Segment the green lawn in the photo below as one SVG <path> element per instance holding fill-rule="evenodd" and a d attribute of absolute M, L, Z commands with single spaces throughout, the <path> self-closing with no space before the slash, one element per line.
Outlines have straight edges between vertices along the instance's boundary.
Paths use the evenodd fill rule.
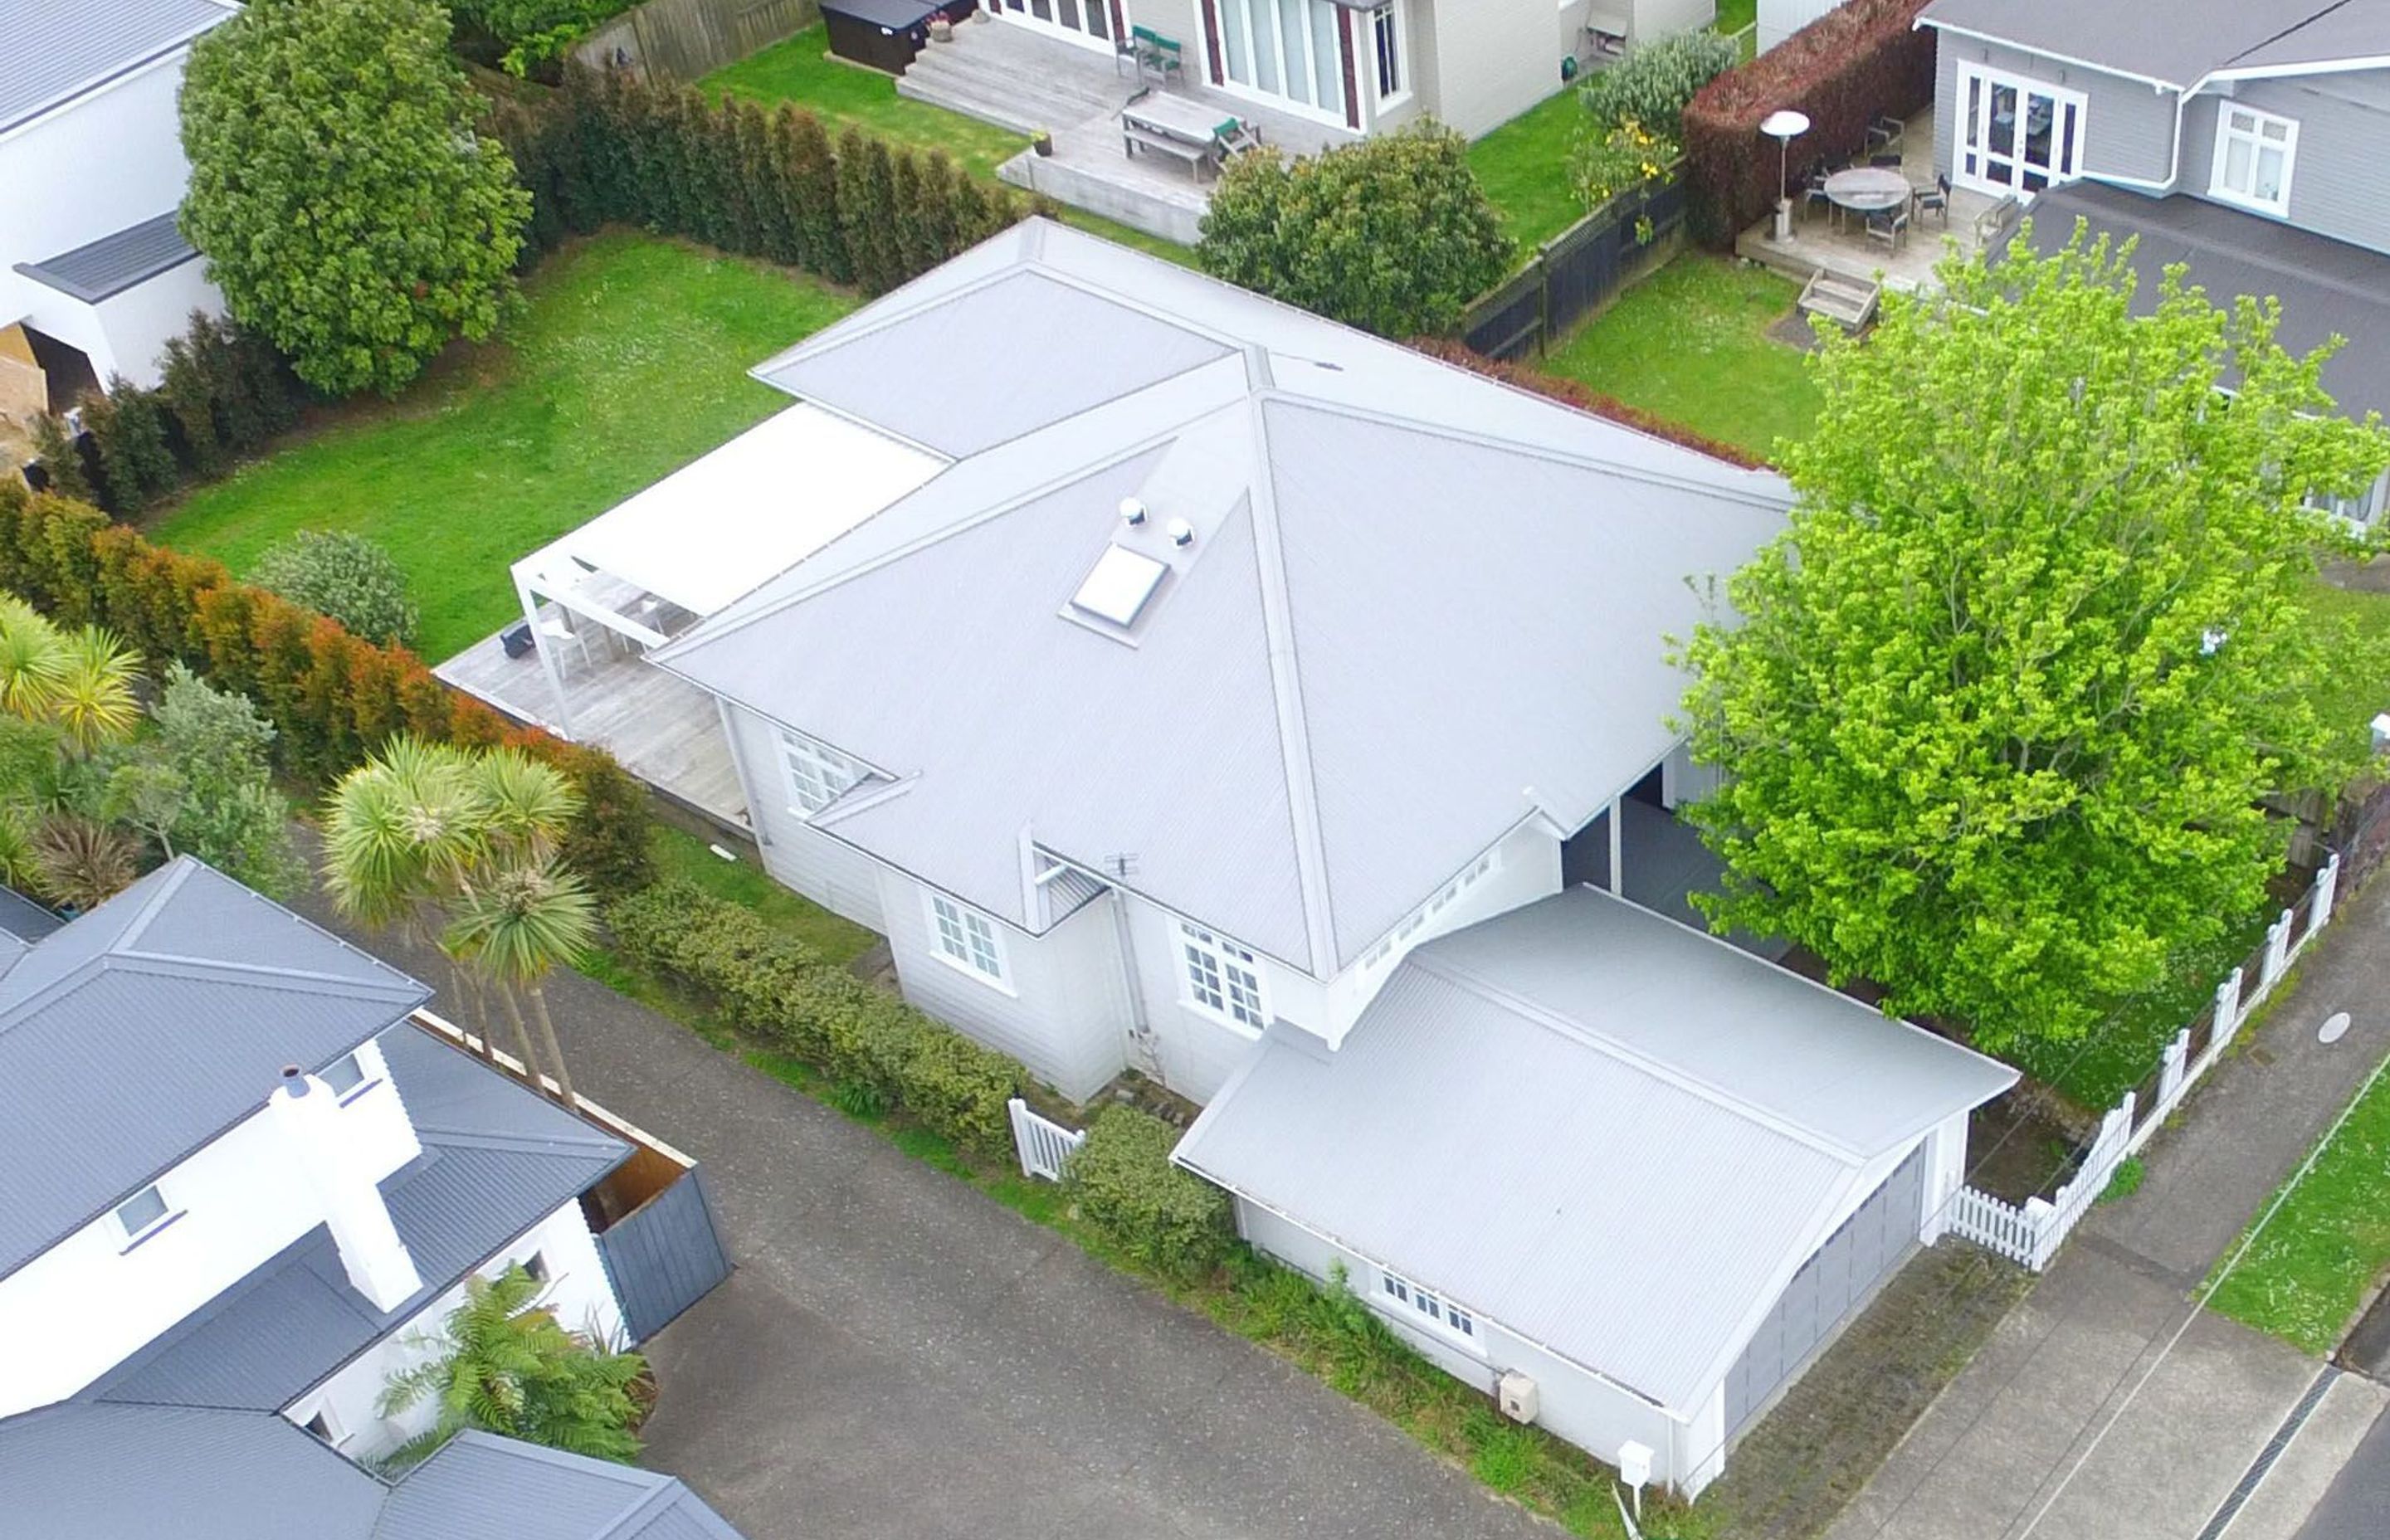
<path fill-rule="evenodd" d="M 1791 312 L 1798 291 L 1781 276 L 1703 253 L 1688 251 L 1634 288 L 1544 358 L 1539 366 L 1761 456 L 1772 458 L 1777 439 L 1804 437 L 1812 428 L 1820 400 L 1801 350 L 1766 335 L 1769 326 Z"/>
<path fill-rule="evenodd" d="M 2366 1089 L 2345 1123 L 2303 1176 L 2295 1177 L 2279 1209 L 2261 1212 L 2256 1239 L 2207 1301 L 2215 1309 L 2317 1355 L 2331 1351 L 2356 1313 L 2371 1282 L 2390 1262 L 2390 1076 Z"/>
<path fill-rule="evenodd" d="M 365 402 L 332 411 L 323 424 L 164 511 L 148 533 L 163 545 L 218 557 L 240 573 L 266 545 L 301 528 L 357 529 L 383 544 L 409 575 L 423 615 L 418 650 L 438 661 L 492 632 L 518 613 L 509 564 L 767 416 L 785 397 L 746 377 L 747 367 L 850 312 L 856 301 L 803 276 L 643 235 L 616 232 L 579 243 L 548 258 L 526 282 L 527 312 L 507 342 L 458 349 L 395 403 Z"/>
<path fill-rule="evenodd" d="M 1718 0 L 1712 29 L 1721 34 L 1730 36 L 1755 24 L 1757 0 Z"/>
<path fill-rule="evenodd" d="M 744 855 L 726 862 L 711 850 L 707 841 L 669 825 L 658 824 L 653 847 L 659 879 L 686 879 L 713 895 L 752 910 L 783 932 L 808 945 L 832 964 L 844 967 L 880 940 L 874 932 L 825 909 L 786 887 Z"/>
<path fill-rule="evenodd" d="M 1478 140 L 1469 150 L 1469 161 L 1485 193 L 1499 212 L 1504 230 L 1520 244 L 1522 257 L 1582 217 L 1587 211 L 1569 184 L 1568 166 L 1579 130 L 1588 119 L 1575 88 L 1565 89 Z"/>

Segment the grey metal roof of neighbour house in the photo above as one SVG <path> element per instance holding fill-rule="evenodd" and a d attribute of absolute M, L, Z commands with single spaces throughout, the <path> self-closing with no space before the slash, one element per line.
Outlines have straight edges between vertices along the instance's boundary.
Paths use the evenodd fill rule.
<path fill-rule="evenodd" d="M 1424 944 L 1407 958 L 1334 1055 L 1275 1028 L 1179 1144 L 1175 1159 L 1201 1174 L 1659 1404 L 1680 1413 L 1698 1408 L 1797 1268 L 1851 1204 L 1927 1131 L 2014 1084 L 2016 1072 L 1653 913 L 1581 887 Z"/>
<path fill-rule="evenodd" d="M 2320 381 L 2343 412 L 2354 417 L 2374 409 L 2390 415 L 2390 257 L 2191 196 L 2150 197 L 2089 182 L 2049 189 L 2037 198 L 2032 211 L 2032 242 L 2042 250 L 2055 250 L 2071 237 L 2078 218 L 2088 222 L 2091 234 L 2139 238 L 2135 265 L 2142 276 L 2135 303 L 2143 311 L 2155 307 L 2162 268 L 2179 262 L 2188 267 L 2188 279 L 2227 308 L 2241 295 L 2279 298 L 2282 314 L 2277 340 L 2296 353 L 2310 351 L 2337 335 L 2348 341 L 2324 364 Z"/>
<path fill-rule="evenodd" d="M 278 1409 L 288 1405 L 562 1204 L 574 1199 L 628 1157 L 630 1147 L 409 1023 L 390 1029 L 380 1039 L 393 1087 L 414 1124 L 425 1153 L 381 1183 L 392 1218 L 424 1282 L 423 1290 L 391 1312 L 379 1313 L 350 1283 L 328 1231 L 320 1226 L 84 1392 L 88 1400 Z"/>
<path fill-rule="evenodd" d="M 815 825 L 1025 930 L 1059 918 L 1036 891 L 1037 852 L 1129 887 L 1293 966 L 1325 976 L 1361 955 L 1426 896 L 1521 822 L 1539 816 L 1572 830 L 1663 757 L 1681 680 L 1665 653 L 1708 610 L 1697 581 L 1733 571 L 1783 525 L 1783 485 L 1108 243 L 1032 219 L 758 368 L 758 377 L 910 438 L 944 431 L 910 383 L 947 376 L 971 399 L 1004 397 L 1002 430 L 928 442 L 962 456 L 929 482 L 656 654 L 675 673 L 868 763 L 880 776 L 814 818 Z M 1073 591 L 1112 544 L 1151 556 L 1169 571 L 1125 632 L 1072 615 Z M 1152 511 L 1136 529 L 1119 512 L 1132 495 Z M 837 668 L 789 668 L 790 657 L 837 658 Z M 1179 518 L 1194 531 L 1182 548 L 1164 531 Z"/>
<path fill-rule="evenodd" d="M 15 265 L 17 273 L 87 303 L 98 303 L 199 255 L 178 229 L 176 212 L 171 211 L 50 258 Z"/>
<path fill-rule="evenodd" d="M 475 1431 L 467 1431 L 392 1483 L 376 1477 L 279 1415 L 238 1409 L 71 1403 L 0 1420 L 0 1532 L 47 1540 L 123 1540 L 132 1535 L 172 1535 L 177 1540 L 739 1540 L 737 1533 L 680 1482 L 667 1475 L 574 1456 Z"/>
<path fill-rule="evenodd" d="M 1994 39 L 2049 56 L 2187 90 L 2217 72 L 2262 72 L 2332 58 L 2367 58 L 2390 54 L 2390 20 L 2376 0 L 1935 0 L 1921 16 L 1921 23 Z"/>
<path fill-rule="evenodd" d="M 429 1461 L 402 1479 L 391 1493 L 375 1540 L 738 1540 L 737 1533 L 677 1480 L 657 1472 L 594 1460 L 477 1431 L 462 1432 Z"/>
<path fill-rule="evenodd" d="M 0 0 L 0 44 L 5 44 L 5 67 L 0 67 L 0 134 L 169 54 L 238 12 L 238 6 L 225 0 Z"/>
<path fill-rule="evenodd" d="M 28 945 L 37 942 L 62 927 L 66 922 L 64 918 L 31 898 L 5 886 L 0 886 L 0 932 Z"/>
<path fill-rule="evenodd" d="M 284 1063 L 319 1069 L 380 1033 L 430 996 L 423 985 L 187 856 L 165 866 L 34 944 L 0 977 L 0 1165 L 12 1178 L 0 1187 L 0 1277 L 4 1277 L 263 1104 Z"/>

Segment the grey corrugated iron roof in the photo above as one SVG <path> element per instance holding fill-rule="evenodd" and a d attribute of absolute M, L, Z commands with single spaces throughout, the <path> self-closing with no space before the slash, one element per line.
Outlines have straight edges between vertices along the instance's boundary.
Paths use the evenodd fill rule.
<path fill-rule="evenodd" d="M 239 7 L 226 0 L 0 0 L 0 134 L 15 127 L 168 54 L 238 13 Z"/>
<path fill-rule="evenodd" d="M 65 919 L 28 896 L 0 885 L 0 931 L 28 945 L 37 942 L 64 926 Z"/>
<path fill-rule="evenodd" d="M 842 411 L 909 414 L 901 391 L 866 399 L 854 382 L 1049 374 L 1076 414 L 1015 413 L 1016 436 L 995 441 L 657 655 L 673 671 L 874 764 L 894 782 L 816 819 L 828 830 L 1021 927 L 1044 928 L 1027 863 L 1030 844 L 1145 893 L 1278 958 L 1323 975 L 1356 958 L 1439 884 L 1536 811 L 1574 828 L 1662 756 L 1681 680 L 1664 652 L 1704 611 L 1690 580 L 1733 571 L 1782 524 L 1783 484 L 1510 389 L 1145 256 L 1033 219 L 758 369 L 767 381 L 818 389 L 817 361 L 838 359 Z M 1172 566 L 1127 646 L 1061 617 L 1088 567 L 1115 541 Z M 1077 380 L 1076 346 L 1019 352 L 1022 338 L 1056 337 L 1091 302 L 1131 316 L 1136 351 Z M 1170 546 L 1162 525 L 1183 515 L 1199 528 L 1192 547 Z M 1152 508 L 1143 530 L 1127 530 L 1117 510 L 1134 494 Z M 957 357 L 957 337 L 976 337 L 991 356 Z M 838 660 L 835 668 L 788 669 L 797 656 Z M 907 415 L 897 432 L 933 430 Z"/>
<path fill-rule="evenodd" d="M 2014 44 L 2024 48 L 2187 90 L 2216 71 L 2249 70 L 2328 57 L 2366 58 L 2390 54 L 2390 17 L 2369 0 L 2177 0 L 2135 4 L 2115 0 L 1937 0 L 1921 14 L 1921 22 Z M 2337 57 L 2318 52 L 2326 47 L 2351 50 Z"/>
<path fill-rule="evenodd" d="M 1202 1174 L 1681 1415 L 1696 1409 L 1839 1213 L 1926 1131 L 2014 1084 L 2016 1072 L 1609 894 L 1580 887 L 1433 942 L 1410 954 L 1334 1055 L 1275 1030 L 1180 1143 L 1175 1159 Z"/>
<path fill-rule="evenodd" d="M 16 263 L 15 272 L 87 303 L 97 303 L 199 256 L 178 229 L 176 212 L 172 210 L 68 251 L 38 262 Z"/>
<path fill-rule="evenodd" d="M 0 1164 L 13 1178 L 0 1187 L 0 1277 L 4 1277 L 263 1104 L 284 1063 L 320 1068 L 370 1039 L 430 997 L 426 987 L 186 856 L 37 943 L 0 978 Z"/>
<path fill-rule="evenodd" d="M 2321 369 L 2321 383 L 2344 413 L 2356 417 L 2371 409 L 2390 414 L 2390 257 L 2197 198 L 2178 195 L 2156 199 L 2088 181 L 2051 189 L 2037 199 L 2032 210 L 2032 243 L 2045 252 L 2065 245 L 2081 218 L 2095 235 L 2139 238 L 2135 265 L 2142 276 L 2135 304 L 2143 312 L 2155 308 L 2162 269 L 2178 263 L 2187 265 L 2189 279 L 2228 309 L 2237 296 L 2276 297 L 2282 307 L 2278 340 L 2296 353 L 2309 351 L 2337 335 L 2347 340 Z"/>
<path fill-rule="evenodd" d="M 608 1463 L 477 1431 L 467 1431 L 399 1482 L 390 1495 L 373 1540 L 739 1540 L 736 1532 L 677 1479 L 632 1467 Z"/>
<path fill-rule="evenodd" d="M 395 1226 L 425 1285 L 392 1312 L 378 1312 L 350 1283 L 327 1229 L 317 1227 L 100 1380 L 85 1397 L 111 1401 L 276 1409 L 288 1405 L 628 1157 L 631 1147 L 409 1023 L 390 1030 L 380 1040 L 392 1084 L 416 1128 L 425 1153 L 380 1184 Z"/>

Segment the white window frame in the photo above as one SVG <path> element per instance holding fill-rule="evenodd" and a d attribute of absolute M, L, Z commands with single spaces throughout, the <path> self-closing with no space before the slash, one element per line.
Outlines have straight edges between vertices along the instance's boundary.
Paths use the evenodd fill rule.
<path fill-rule="evenodd" d="M 1411 72 L 1412 60 L 1407 32 L 1407 0 L 1388 0 L 1368 11 L 1371 93 L 1377 113 L 1408 101 L 1412 96 Z M 1384 50 L 1388 32 L 1392 33 L 1394 88 L 1389 93 L 1382 88 L 1388 63 Z"/>
<path fill-rule="evenodd" d="M 784 728 L 779 731 L 779 751 L 790 811 L 802 818 L 810 818 L 859 781 L 866 773 L 865 767 L 846 755 L 809 737 Z"/>
<path fill-rule="evenodd" d="M 1252 951 L 1214 931 L 1182 919 L 1178 923 L 1178 971 L 1183 1003 L 1248 1036 L 1258 1037 L 1270 1018 L 1260 960 Z"/>
<path fill-rule="evenodd" d="M 111 1207 L 109 1216 L 121 1239 L 122 1251 L 129 1251 L 155 1236 L 182 1216 L 183 1211 L 176 1209 L 164 1194 L 160 1184 L 151 1183 Z M 155 1195 L 161 1207 L 158 1215 L 136 1228 L 126 1222 L 122 1211 L 146 1195 Z"/>
<path fill-rule="evenodd" d="M 1222 20 L 1216 38 L 1221 66 L 1210 83 L 1225 93 L 1239 96 L 1326 123 L 1345 127 L 1347 103 L 1342 100 L 1345 24 L 1333 0 L 1219 0 L 1223 18 L 1227 6 L 1236 6 L 1244 27 L 1242 49 Z M 1304 8 L 1306 21 L 1300 34 L 1303 44 L 1302 59 L 1311 89 L 1316 90 L 1318 78 L 1317 43 L 1308 22 L 1308 10 L 1314 4 L 1326 6 L 1335 24 L 1337 58 L 1331 62 L 1341 98 L 1331 107 L 1322 107 L 1307 96 L 1247 83 L 1259 80 L 1253 40 L 1257 35 L 1255 19 L 1257 12 L 1272 30 L 1267 33 L 1280 43 L 1277 57 L 1284 85 L 1283 27 L 1278 7 L 1284 6 Z M 1230 71 L 1241 66 L 1249 81 L 1237 81 Z M 1199 23 L 1207 33 L 1212 30 L 1199 17 Z M 1356 75 L 1359 74 L 1359 59 L 1356 58 Z"/>
<path fill-rule="evenodd" d="M 1379 1302 L 1382 1309 L 1399 1322 L 1429 1331 L 1473 1354 L 1484 1354 L 1479 1323 L 1473 1313 L 1460 1307 L 1433 1290 L 1425 1289 L 1404 1277 L 1381 1268 L 1380 1272 Z"/>
<path fill-rule="evenodd" d="M 2288 217 L 2299 127 L 2298 121 L 2225 98 L 2217 102 L 2217 122 L 2211 166 L 2209 197 L 2243 209 L 2280 217 Z M 2235 142 L 2245 142 L 2249 148 L 2249 172 L 2253 190 L 2262 152 L 2268 148 L 2280 149 L 2282 164 L 2276 199 L 2267 199 L 2226 183 L 2229 149 Z M 2264 132 L 2268 125 L 2281 125 L 2286 131 L 2280 140 L 2268 140 Z M 2245 131 L 2233 125 L 2235 114 L 2251 120 Z"/>
<path fill-rule="evenodd" d="M 2030 125 L 2029 96 L 2049 97 L 2053 106 L 2052 146 L 2062 143 L 2066 151 L 2059 161 L 2031 169 L 2046 176 L 2046 186 L 2054 186 L 2079 179 L 2083 173 L 2088 135 L 2088 99 L 2085 93 L 1984 65 L 1961 61 L 1956 67 L 1954 138 L 1951 172 L 1952 183 L 1996 197 L 2006 195 L 2029 198 L 2041 191 L 2024 186 L 2026 163 L 2013 126 L 2008 150 L 1997 150 L 1991 140 L 1998 126 L 1993 120 L 1992 105 L 1996 90 L 2004 87 L 2016 92 L 2026 128 Z M 2005 160 L 2011 168 L 2011 180 L 2001 181 L 1990 175 L 1989 160 Z M 2071 127 L 2072 134 L 2062 138 L 2062 127 Z M 1969 169 L 1971 157 L 1979 169 Z"/>
<path fill-rule="evenodd" d="M 2354 531 L 2362 532 L 2371 529 L 2381 516 L 2386 504 L 2390 502 L 2390 468 L 2385 468 L 2370 481 L 2353 498 L 2312 491 L 2305 500 L 2308 507 L 2335 517 Z"/>
<path fill-rule="evenodd" d="M 924 899 L 932 952 L 945 964 L 988 986 L 1008 994 L 1013 994 L 1006 947 L 1000 929 L 990 917 L 944 894 L 925 890 Z"/>

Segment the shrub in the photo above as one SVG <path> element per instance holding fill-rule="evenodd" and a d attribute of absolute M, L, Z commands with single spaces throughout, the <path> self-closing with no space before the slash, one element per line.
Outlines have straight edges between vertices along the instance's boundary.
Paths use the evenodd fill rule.
<path fill-rule="evenodd" d="M 411 644 L 419 616 L 403 571 L 380 545 L 353 532 L 302 530 L 264 551 L 251 573 L 251 581 L 262 588 L 340 622 L 348 631 L 376 644 Z"/>
<path fill-rule="evenodd" d="M 32 425 L 32 437 L 40 466 L 47 480 L 47 490 L 62 497 L 88 503 L 96 496 L 85 470 L 81 444 L 58 417 L 45 411 L 34 416 Z"/>
<path fill-rule="evenodd" d="M 1677 136 L 1684 107 L 1704 84 L 1738 63 L 1739 45 L 1710 31 L 1697 31 L 1673 34 L 1635 48 L 1623 58 L 1596 72 L 1580 95 L 1594 118 L 1611 125 L 1638 122 L 1668 138 Z"/>
<path fill-rule="evenodd" d="M 1857 153 L 1866 146 L 1866 128 L 1877 116 L 1909 116 L 1933 98 L 1936 34 L 1913 23 L 1929 0 L 1847 0 L 1758 58 L 1719 75 L 1695 94 L 1682 114 L 1682 138 L 1688 156 L 1689 216 L 1697 238 L 1718 248 L 1730 248 L 1739 232 L 1767 212 L 1780 195 L 1779 145 L 1758 133 L 1760 121 L 1777 109 L 1796 108 L 1811 118 L 1811 129 L 1789 146 L 1792 164 Z"/>
<path fill-rule="evenodd" d="M 181 477 L 179 468 L 168 443 L 165 413 L 157 395 L 133 386 L 120 375 L 111 377 L 108 395 L 88 399 L 84 407 L 84 419 L 97 453 L 106 504 L 113 513 L 126 517 L 144 507 L 154 494 L 173 489 Z"/>
<path fill-rule="evenodd" d="M 1096 1114 L 1085 1142 L 1068 1162 L 1064 1183 L 1079 1213 L 1132 1259 L 1168 1277 L 1189 1282 L 1210 1275 L 1227 1257 L 1233 1238 L 1227 1195 L 1168 1161 L 1179 1131 L 1137 1108 L 1112 1104 Z"/>
<path fill-rule="evenodd" d="M 1664 176 L 1679 153 L 1677 145 L 1631 119 L 1608 125 L 1597 125 L 1580 140 L 1572 161 L 1570 175 L 1588 212 L 1601 206 L 1619 195 Z"/>
<path fill-rule="evenodd" d="M 841 1107 L 902 1106 L 927 1127 L 963 1147 L 999 1158 L 1011 1149 L 1008 1103 L 1027 1078 L 1020 1064 L 963 1036 L 908 1005 L 828 964 L 812 949 L 778 932 L 755 913 L 678 879 L 655 884 L 615 902 L 607 919 L 618 945 L 629 957 L 716 1001 L 741 1028 L 820 1069 L 832 1083 Z"/>
<path fill-rule="evenodd" d="M 1202 225 L 1198 255 L 1204 272 L 1382 336 L 1399 338 L 1448 330 L 1471 302 L 1509 271 L 1514 250 L 1467 161 L 1467 141 L 1451 131 L 1429 123 L 1291 161 L 1268 154 L 1240 157 L 1220 177 Z"/>

